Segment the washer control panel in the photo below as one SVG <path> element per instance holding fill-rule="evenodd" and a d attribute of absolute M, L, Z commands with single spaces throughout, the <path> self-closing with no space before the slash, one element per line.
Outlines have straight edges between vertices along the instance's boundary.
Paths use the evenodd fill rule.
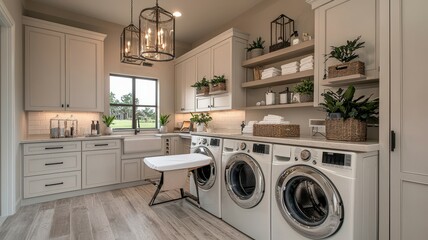
<path fill-rule="evenodd" d="M 258 144 L 254 143 L 253 146 L 253 147 L 252 151 L 256 153 L 267 154 L 271 153 L 270 152 L 270 150 L 269 145 L 263 144 Z"/>
<path fill-rule="evenodd" d="M 322 163 L 326 164 L 330 164 L 340 166 L 344 166 L 351 167 L 351 161 L 352 157 L 350 154 L 346 154 L 329 152 L 323 152 L 322 157 Z"/>
<path fill-rule="evenodd" d="M 220 139 L 216 138 L 211 138 L 210 141 L 209 145 L 212 146 L 218 146 L 216 147 L 220 146 Z"/>

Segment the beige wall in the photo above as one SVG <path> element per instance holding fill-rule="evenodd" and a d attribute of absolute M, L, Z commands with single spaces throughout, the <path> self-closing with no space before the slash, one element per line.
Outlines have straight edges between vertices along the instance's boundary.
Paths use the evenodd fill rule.
<path fill-rule="evenodd" d="M 120 36 L 124 26 L 92 18 L 53 8 L 45 5 L 32 2 L 26 2 L 25 7 L 25 15 L 62 24 L 107 34 L 104 44 L 104 62 L 105 88 L 106 96 L 109 91 L 109 74 L 112 73 L 155 78 L 159 80 L 160 90 L 160 113 L 174 113 L 174 67 L 172 62 L 158 63 L 154 63 L 153 67 L 147 67 L 130 65 L 121 63 L 119 55 Z M 105 96 L 105 111 L 107 114 L 109 107 L 108 100 L 109 98 Z M 187 45 L 179 43 L 179 51 L 183 52 Z M 173 123 L 170 124 L 172 129 Z"/>

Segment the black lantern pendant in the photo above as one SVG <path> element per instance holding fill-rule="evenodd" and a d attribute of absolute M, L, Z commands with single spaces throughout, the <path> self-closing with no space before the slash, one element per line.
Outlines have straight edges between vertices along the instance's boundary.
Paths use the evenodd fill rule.
<path fill-rule="evenodd" d="M 140 65 L 144 60 L 140 57 L 139 50 L 139 30 L 133 23 L 133 0 L 131 0 L 131 21 L 130 25 L 129 25 L 123 29 L 121 36 L 120 50 L 121 54 L 121 62 L 131 64 Z"/>
<path fill-rule="evenodd" d="M 175 17 L 169 12 L 158 6 L 158 0 L 156 0 L 156 5 L 155 7 L 143 9 L 140 14 L 139 20 L 140 36 L 139 34 L 140 42 L 139 46 L 140 48 L 140 57 L 152 61 L 170 61 L 174 59 L 175 55 Z"/>
<path fill-rule="evenodd" d="M 294 20 L 290 18 L 283 14 L 280 15 L 280 16 L 271 22 L 271 45 L 269 49 L 271 53 L 272 52 L 290 46 L 290 39 L 291 37 L 294 33 Z"/>

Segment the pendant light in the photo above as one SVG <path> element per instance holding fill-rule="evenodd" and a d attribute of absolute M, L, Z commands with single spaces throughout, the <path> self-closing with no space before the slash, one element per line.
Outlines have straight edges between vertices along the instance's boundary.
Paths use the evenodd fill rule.
<path fill-rule="evenodd" d="M 139 20 L 140 36 L 139 34 L 140 42 L 139 46 L 140 48 L 140 58 L 141 58 L 153 61 L 170 61 L 174 59 L 175 55 L 175 17 L 169 12 L 158 6 L 158 0 L 156 0 L 156 6 L 149 8 L 143 9 L 140 14 Z"/>
<path fill-rule="evenodd" d="M 133 0 L 131 0 L 131 21 L 130 25 L 129 25 L 123 29 L 121 36 L 121 43 L 120 47 L 121 57 L 121 62 L 130 64 L 139 65 L 145 60 L 140 57 L 139 50 L 139 30 L 133 23 Z"/>

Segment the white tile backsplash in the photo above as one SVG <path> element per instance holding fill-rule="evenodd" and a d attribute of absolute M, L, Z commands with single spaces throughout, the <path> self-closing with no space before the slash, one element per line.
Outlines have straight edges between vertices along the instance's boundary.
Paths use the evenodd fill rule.
<path fill-rule="evenodd" d="M 27 135 L 42 134 L 49 134 L 50 120 L 58 115 L 60 118 L 65 119 L 70 118 L 71 115 L 78 120 L 79 127 L 78 132 L 79 130 L 79 135 L 84 134 L 86 130 L 89 132 L 92 120 L 99 121 L 102 127 L 101 118 L 102 114 L 100 113 L 73 112 L 27 112 L 27 118 L 28 130 Z"/>

